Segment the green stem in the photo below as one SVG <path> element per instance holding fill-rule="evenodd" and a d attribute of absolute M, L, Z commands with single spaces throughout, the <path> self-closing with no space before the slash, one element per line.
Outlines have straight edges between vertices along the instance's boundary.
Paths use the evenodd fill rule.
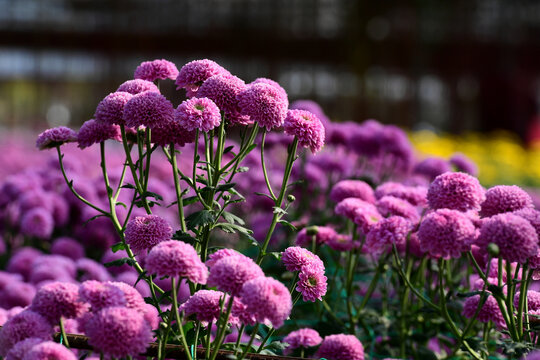
<path fill-rule="evenodd" d="M 207 327 L 206 342 L 206 350 L 205 359 L 209 359 L 209 358 L 211 354 L 211 339 L 212 321 L 210 321 Z"/>
<path fill-rule="evenodd" d="M 265 182 L 271 197 L 275 202 L 277 199 L 272 189 L 272 187 L 269 180 L 265 163 L 264 154 L 264 150 L 266 135 L 267 133 L 265 128 L 263 128 L 262 136 L 260 153 L 261 155 L 261 163 Z"/>
<path fill-rule="evenodd" d="M 63 340 L 63 344 L 68 348 L 70 348 L 70 347 L 64 324 L 63 317 L 60 317 L 59 324 L 61 335 Z"/>
<path fill-rule="evenodd" d="M 234 296 L 230 296 L 226 311 L 225 316 L 223 319 L 223 322 L 221 326 L 218 330 L 219 330 L 217 337 L 214 342 L 214 351 L 211 357 L 210 356 L 210 360 L 215 360 L 218 354 L 219 349 L 222 345 L 227 327 L 228 320 L 230 316 L 232 309 L 233 304 Z"/>
<path fill-rule="evenodd" d="M 250 337 L 250 339 L 244 351 L 241 356 L 238 360 L 242 360 L 245 358 L 249 351 L 257 334 L 260 324 L 258 323 L 257 322 L 254 328 Z"/>
<path fill-rule="evenodd" d="M 174 143 L 171 143 L 170 148 L 171 155 L 172 161 L 171 161 L 176 194 L 179 215 L 181 226 L 182 232 L 187 232 L 187 229 L 185 221 L 183 201 L 182 194 L 179 177 L 178 176 L 178 170 L 177 161 Z"/>
<path fill-rule="evenodd" d="M 186 353 L 188 360 L 192 360 L 191 352 L 186 340 L 181 319 L 179 313 L 178 308 L 177 291 L 177 287 L 176 282 L 174 277 L 171 278 L 172 289 L 173 303 L 172 303 L 174 315 L 175 315 L 176 322 L 180 332 L 182 344 Z"/>
<path fill-rule="evenodd" d="M 245 328 L 245 324 L 242 324 L 239 330 L 238 331 L 238 336 L 235 344 L 234 355 L 236 356 L 238 354 L 240 342 L 244 332 Z"/>

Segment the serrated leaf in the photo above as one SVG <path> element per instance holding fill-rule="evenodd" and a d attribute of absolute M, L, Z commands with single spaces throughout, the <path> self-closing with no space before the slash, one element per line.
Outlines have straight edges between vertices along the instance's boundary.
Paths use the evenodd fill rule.
<path fill-rule="evenodd" d="M 127 249 L 126 248 L 126 245 L 124 243 L 120 242 L 119 243 L 113 244 L 111 248 L 112 252 L 115 253 L 118 251 Z"/>
<path fill-rule="evenodd" d="M 198 227 L 209 225 L 215 221 L 215 216 L 211 211 L 207 210 L 202 210 L 191 214 L 185 218 L 186 224 L 188 229 L 192 230 Z"/>
<path fill-rule="evenodd" d="M 237 224 L 225 223 L 218 223 L 213 227 L 218 227 L 227 232 L 237 232 L 246 235 L 251 236 L 253 233 L 253 231 L 246 228 L 242 226 Z"/>
<path fill-rule="evenodd" d="M 224 219 L 228 222 L 232 224 L 237 223 L 241 225 L 245 225 L 245 221 L 239 217 L 229 212 L 225 211 L 223 211 L 222 215 Z"/>
<path fill-rule="evenodd" d="M 182 241 L 188 243 L 192 245 L 197 242 L 199 242 L 199 240 L 193 237 L 189 234 L 180 230 L 178 230 L 173 234 L 172 239 Z"/>

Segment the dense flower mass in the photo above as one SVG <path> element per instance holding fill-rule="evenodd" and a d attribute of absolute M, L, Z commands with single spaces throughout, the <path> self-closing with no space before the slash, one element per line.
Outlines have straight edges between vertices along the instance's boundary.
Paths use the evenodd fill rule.
<path fill-rule="evenodd" d="M 45 318 L 35 312 L 28 310 L 26 310 L 8 320 L 3 326 L 0 332 L 0 356 L 5 356 L 10 349 L 19 341 L 29 338 L 38 338 L 48 340 L 52 338 L 53 327 L 47 322 Z"/>
<path fill-rule="evenodd" d="M 214 322 L 218 319 L 223 305 L 226 309 L 226 303 L 228 300 L 225 293 L 219 291 L 209 290 L 200 290 L 195 293 L 181 306 L 179 310 L 184 312 L 186 316 L 190 316 L 194 314 L 198 321 L 201 321 L 204 325 L 208 325 L 209 323 Z"/>
<path fill-rule="evenodd" d="M 142 62 L 136 69 L 134 73 L 134 79 L 140 79 L 149 81 L 169 79 L 175 80 L 178 76 L 179 72 L 176 66 L 171 62 L 164 59 L 157 59 L 155 60 Z"/>
<path fill-rule="evenodd" d="M 429 206 L 434 209 L 447 208 L 461 211 L 474 210 L 478 210 L 485 197 L 485 192 L 476 178 L 464 173 L 455 173 L 447 172 L 436 177 L 429 187 L 427 195 Z"/>
<path fill-rule="evenodd" d="M 52 148 L 59 146 L 65 143 L 73 142 L 77 141 L 77 137 L 76 133 L 72 129 L 62 126 L 54 128 L 48 129 L 41 133 L 38 137 L 36 141 L 36 147 L 41 150 Z"/>
<path fill-rule="evenodd" d="M 208 132 L 221 124 L 221 117 L 220 110 L 214 102 L 207 98 L 192 98 L 181 103 L 175 112 L 175 120 L 179 122 L 182 127 L 190 131 L 196 130 L 200 130 L 204 132 Z"/>
<path fill-rule="evenodd" d="M 117 125 L 104 122 L 99 122 L 93 119 L 92 119 L 85 122 L 81 127 L 77 135 L 78 146 L 82 149 L 86 148 L 90 146 L 107 140 L 112 139 L 119 141 L 123 140 L 122 139 L 120 129 Z"/>
<path fill-rule="evenodd" d="M 324 147 L 325 132 L 324 127 L 319 119 L 313 114 L 304 110 L 289 110 L 283 124 L 284 130 L 286 134 L 294 136 L 297 138 L 300 145 L 310 149 L 312 153 L 317 153 Z"/>
<path fill-rule="evenodd" d="M 22 360 L 53 360 L 51 359 L 60 360 L 76 360 L 77 358 L 73 352 L 69 350 L 64 346 L 60 344 L 51 341 L 47 341 L 34 346 L 25 354 Z"/>
<path fill-rule="evenodd" d="M 172 104 L 167 98 L 160 94 L 155 92 L 147 91 L 133 96 L 124 106 L 123 120 L 127 126 L 135 128 L 142 126 L 153 128 L 157 128 L 173 120 L 174 109 Z"/>
<path fill-rule="evenodd" d="M 194 60 L 184 65 L 180 70 L 175 82 L 177 89 L 183 88 L 187 90 L 187 96 L 190 97 L 197 95 L 198 89 L 206 80 L 215 75 L 229 75 L 230 73 L 214 61 L 206 59 L 201 60 Z"/>
<path fill-rule="evenodd" d="M 283 342 L 288 344 L 287 351 L 289 353 L 293 350 L 302 347 L 306 348 L 315 346 L 319 345 L 322 341 L 322 339 L 317 331 L 313 329 L 307 328 L 303 328 L 289 333 L 283 340 Z"/>
<path fill-rule="evenodd" d="M 208 284 L 212 286 L 216 286 L 218 290 L 223 291 L 235 296 L 239 294 L 244 284 L 249 280 L 264 276 L 262 269 L 250 258 L 242 255 L 240 256 L 228 256 L 223 258 L 218 261 L 211 267 L 208 279 Z"/>
<path fill-rule="evenodd" d="M 364 351 L 362 343 L 353 335 L 337 334 L 339 335 L 330 335 L 325 337 L 317 352 L 317 357 L 326 358 L 330 360 L 364 360 Z"/>
<path fill-rule="evenodd" d="M 136 254 L 145 250 L 149 250 L 159 243 L 171 239 L 172 235 L 172 229 L 166 220 L 156 215 L 145 215 L 136 217 L 128 222 L 125 232 L 125 241 Z"/>
<path fill-rule="evenodd" d="M 98 105 L 95 112 L 94 117 L 96 121 L 112 125 L 116 124 L 121 125 L 125 124 L 124 115 L 124 108 L 126 104 L 133 96 L 133 94 L 129 92 L 120 90 L 106 96 Z"/>
<path fill-rule="evenodd" d="M 407 236 L 411 228 L 411 223 L 405 218 L 398 216 L 391 216 L 381 220 L 373 225 L 368 233 L 367 232 L 365 245 L 369 252 L 378 255 L 391 250 L 393 245 L 399 246 L 403 244 L 407 241 Z"/>
<path fill-rule="evenodd" d="M 37 292 L 32 302 L 31 309 L 48 319 L 53 324 L 57 323 L 61 317 L 68 318 L 75 318 L 81 315 L 86 309 L 86 305 L 79 300 L 79 287 L 74 284 L 58 282 L 52 282 L 41 287 Z"/>
<path fill-rule="evenodd" d="M 289 247 L 282 253 L 282 257 L 281 259 L 287 270 L 292 271 L 300 271 L 303 267 L 308 265 L 314 267 L 318 269 L 324 269 L 324 265 L 321 259 L 310 251 L 306 249 L 299 247 Z"/>
<path fill-rule="evenodd" d="M 255 83 L 246 87 L 237 95 L 238 105 L 242 114 L 248 116 L 251 120 L 256 122 L 260 127 L 264 127 L 268 131 L 274 128 L 283 126 L 287 115 L 288 101 L 282 90 L 272 85 L 264 83 Z M 307 126 L 304 132 L 313 131 L 313 140 L 308 140 L 309 135 L 305 134 L 304 142 L 308 144 L 312 142 L 315 147 L 321 140 L 317 140 L 319 135 L 315 134 L 318 130 L 309 130 Z M 303 133 L 299 128 L 293 127 L 292 123 L 289 123 L 289 131 Z M 324 129 L 321 125 L 322 131 L 322 141 L 324 141 Z M 313 117 L 313 127 L 317 126 L 315 122 L 316 118 Z M 309 120 L 304 120 L 308 123 L 311 119 Z"/>
<path fill-rule="evenodd" d="M 321 269 L 314 265 L 309 264 L 302 267 L 299 273 L 299 280 L 295 289 L 302 294 L 304 301 L 309 301 L 314 302 L 318 300 L 322 300 L 322 297 L 326 294 L 327 288 L 327 278 L 324 273 Z"/>
<path fill-rule="evenodd" d="M 330 199 L 335 202 L 338 203 L 346 198 L 358 198 L 367 202 L 371 203 L 375 203 L 375 197 L 374 192 L 370 185 L 363 181 L 359 180 L 343 180 L 336 183 L 332 188 L 330 195 Z"/>
<path fill-rule="evenodd" d="M 510 186 L 500 185 L 491 188 L 486 191 L 486 196 L 485 200 L 481 205 L 480 215 L 487 217 L 494 215 L 533 207 L 532 199 L 525 191 L 517 186 Z"/>
<path fill-rule="evenodd" d="M 116 92 L 125 92 L 134 95 L 147 91 L 150 91 L 160 93 L 159 89 L 153 82 L 145 80 L 139 79 L 129 80 L 120 85 Z"/>

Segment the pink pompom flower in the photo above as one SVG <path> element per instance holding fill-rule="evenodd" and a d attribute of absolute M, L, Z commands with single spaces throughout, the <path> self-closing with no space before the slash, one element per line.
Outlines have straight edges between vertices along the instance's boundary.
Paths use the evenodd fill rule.
<path fill-rule="evenodd" d="M 185 303 L 180 306 L 179 311 L 183 311 L 187 317 L 194 314 L 197 320 L 203 323 L 204 326 L 208 326 L 209 323 L 214 322 L 219 318 L 223 304 L 223 308 L 226 308 L 228 300 L 226 294 L 220 291 L 210 290 L 199 290 L 192 295 Z"/>
<path fill-rule="evenodd" d="M 223 258 L 218 261 L 211 267 L 208 279 L 208 285 L 217 287 L 217 289 L 228 293 L 234 296 L 238 295 L 246 282 L 255 278 L 265 276 L 262 270 L 252 259 L 242 255 L 243 256 L 228 256 Z"/>
<path fill-rule="evenodd" d="M 116 92 L 126 92 L 132 95 L 135 95 L 146 91 L 150 91 L 160 93 L 159 89 L 153 82 L 145 80 L 139 79 L 129 80 L 120 85 Z"/>
<path fill-rule="evenodd" d="M 146 215 L 142 216 L 138 216 L 128 222 L 125 232 L 125 241 L 135 253 L 138 253 L 150 249 L 161 242 L 170 240 L 172 236 L 172 228 L 164 219 L 156 215 Z"/>
<path fill-rule="evenodd" d="M 353 335 L 337 334 L 339 335 L 330 335 L 325 337 L 316 354 L 317 358 L 325 358 L 329 360 L 364 360 L 364 351 L 362 343 Z"/>
<path fill-rule="evenodd" d="M 272 85 L 264 83 L 256 83 L 248 86 L 237 94 L 238 104 L 241 113 L 249 117 L 253 121 L 257 122 L 260 127 L 264 127 L 269 131 L 274 128 L 283 126 L 287 114 L 288 100 L 279 89 Z"/>
<path fill-rule="evenodd" d="M 122 91 L 117 91 L 106 96 L 98 105 L 95 112 L 94 117 L 97 122 L 107 123 L 111 125 L 117 124 L 118 125 L 122 125 L 125 123 L 123 118 L 124 114 L 124 108 L 126 104 L 133 96 L 131 93 Z"/>
<path fill-rule="evenodd" d="M 436 177 L 430 185 L 428 189 L 427 198 L 429 205 L 432 209 L 448 208 L 460 211 L 477 210 L 480 208 L 480 204 L 485 200 L 485 191 L 477 179 L 468 174 L 456 172 L 446 172 Z"/>
<path fill-rule="evenodd" d="M 411 229 L 411 223 L 405 218 L 398 216 L 392 216 L 388 218 L 385 218 L 374 224 L 371 228 L 366 237 L 365 246 L 371 254 L 379 255 L 387 251 L 391 251 L 393 245 L 394 243 L 397 247 L 406 243 L 408 235 Z"/>
<path fill-rule="evenodd" d="M 123 120 L 127 126 L 135 128 L 143 126 L 151 128 L 156 128 L 172 121 L 174 113 L 174 108 L 171 102 L 164 96 L 159 93 L 147 91 L 133 96 L 124 106 Z"/>
<path fill-rule="evenodd" d="M 237 95 L 246 88 L 244 81 L 235 76 L 223 74 L 219 74 L 208 78 L 201 86 L 197 92 L 197 97 L 205 97 L 210 99 L 218 106 L 220 110 L 224 112 L 226 119 L 232 124 L 245 124 L 249 123 L 249 117 L 240 113 L 239 108 L 239 103 L 237 99 Z"/>
<path fill-rule="evenodd" d="M 33 311 L 26 310 L 9 319 L 3 326 L 0 332 L 0 356 L 5 356 L 10 349 L 18 342 L 31 337 L 47 340 L 52 339 L 53 328 L 44 317 Z"/>
<path fill-rule="evenodd" d="M 208 132 L 221 124 L 221 117 L 220 110 L 216 104 L 212 100 L 202 97 L 204 98 L 191 98 L 181 103 L 175 111 L 175 119 L 180 125 L 182 127 L 189 131 L 200 130 L 204 132 Z"/>
<path fill-rule="evenodd" d="M 285 266 L 288 271 L 300 271 L 305 265 L 310 265 L 317 269 L 324 271 L 324 265 L 321 259 L 317 255 L 306 249 L 300 247 L 294 246 L 286 249 L 282 254 L 281 260 Z"/>
<path fill-rule="evenodd" d="M 330 193 L 330 199 L 335 202 L 338 203 L 346 198 L 358 198 L 367 202 L 374 204 L 375 202 L 375 197 L 374 192 L 370 185 L 363 181 L 359 180 L 341 180 L 334 185 Z"/>
<path fill-rule="evenodd" d="M 299 273 L 299 279 L 297 283 L 296 290 L 302 294 L 304 302 L 305 301 L 315 302 L 317 299 L 322 301 L 322 297 L 326 294 L 327 290 L 327 278 L 324 274 L 324 270 L 312 265 L 304 265 Z"/>
<path fill-rule="evenodd" d="M 230 75 L 230 73 L 214 61 L 206 59 L 194 60 L 184 65 L 180 70 L 175 82 L 177 89 L 183 88 L 187 90 L 187 96 L 190 97 L 196 96 L 201 85 L 209 78 L 216 75 Z"/>
<path fill-rule="evenodd" d="M 84 122 L 77 135 L 78 147 L 82 149 L 89 147 L 95 144 L 103 142 L 107 140 L 112 139 L 118 141 L 122 141 L 122 135 L 121 137 L 120 127 L 117 125 L 104 122 L 99 122 L 93 119 Z"/>
<path fill-rule="evenodd" d="M 487 190 L 485 194 L 485 201 L 481 204 L 480 215 L 483 217 L 489 217 L 497 214 L 516 211 L 522 209 L 533 208 L 533 204 L 532 199 L 529 194 L 519 187 L 514 185 L 513 186 L 499 185 L 500 186 L 495 186 Z"/>
<path fill-rule="evenodd" d="M 64 126 L 59 127 L 51 128 L 46 130 L 38 135 L 36 142 L 36 147 L 40 150 L 48 149 L 52 148 L 71 142 L 77 142 L 77 135 L 74 130 Z"/>
<path fill-rule="evenodd" d="M 140 79 L 150 81 L 169 79 L 175 80 L 178 76 L 179 72 L 175 64 L 171 62 L 164 59 L 157 59 L 155 60 L 142 62 L 136 69 L 134 73 L 134 79 Z"/>
<path fill-rule="evenodd" d="M 68 318 L 76 318 L 78 317 L 87 310 L 87 305 L 80 300 L 79 295 L 79 288 L 76 284 L 61 282 L 53 282 L 42 286 L 37 292 L 31 304 L 31 309 L 46 318 L 52 323 L 57 323 L 61 317 Z"/>
<path fill-rule="evenodd" d="M 324 147 L 325 133 L 325 129 L 321 121 L 313 114 L 305 110 L 289 110 L 284 120 L 283 124 L 284 130 L 286 134 L 294 136 L 298 139 L 298 143 L 302 146 L 310 149 L 314 154 L 320 151 Z"/>
<path fill-rule="evenodd" d="M 295 349 L 302 347 L 305 348 L 313 347 L 319 345 L 322 341 L 322 339 L 317 331 L 313 329 L 307 328 L 303 328 L 289 333 L 283 340 L 283 342 L 288 344 L 288 347 L 286 349 L 286 353 L 289 354 Z"/>
<path fill-rule="evenodd" d="M 22 360 L 52 360 L 50 359 L 59 360 L 78 360 L 74 353 L 62 345 L 51 341 L 47 341 L 36 345 L 31 348 L 25 355 Z"/>

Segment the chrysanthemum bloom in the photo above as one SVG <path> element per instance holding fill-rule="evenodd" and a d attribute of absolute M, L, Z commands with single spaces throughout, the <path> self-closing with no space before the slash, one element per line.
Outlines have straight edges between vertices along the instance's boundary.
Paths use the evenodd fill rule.
<path fill-rule="evenodd" d="M 218 261 L 225 257 L 232 256 L 244 256 L 244 255 L 235 250 L 227 248 L 222 248 L 224 249 L 220 249 L 213 253 L 209 255 L 207 260 L 206 261 L 206 265 L 210 268 Z"/>
<path fill-rule="evenodd" d="M 385 196 L 377 201 L 376 206 L 379 212 L 383 217 L 387 217 L 392 215 L 404 217 L 414 223 L 418 221 L 420 216 L 416 208 L 411 204 L 407 201 L 393 196 Z"/>
<path fill-rule="evenodd" d="M 433 209 L 447 208 L 461 211 L 476 210 L 480 208 L 480 204 L 485 200 L 485 192 L 476 178 L 464 173 L 458 173 L 448 172 L 438 176 L 429 186 L 427 196 L 429 206 Z"/>
<path fill-rule="evenodd" d="M 57 323 L 61 317 L 68 318 L 75 318 L 79 316 L 88 309 L 87 308 L 86 304 L 81 301 L 78 294 L 79 286 L 70 283 L 52 282 L 41 287 L 37 292 L 32 302 L 31 307 L 32 310 L 46 318 L 51 323 Z"/>
<path fill-rule="evenodd" d="M 74 353 L 62 345 L 51 341 L 47 341 L 34 346 L 25 354 L 22 360 L 78 360 Z"/>
<path fill-rule="evenodd" d="M 407 201 L 413 205 L 418 206 L 422 206 L 427 204 L 427 188 L 423 186 L 407 186 L 400 183 L 392 182 L 387 182 L 378 186 L 375 191 L 375 196 L 378 200 L 385 196 L 393 196 Z"/>
<path fill-rule="evenodd" d="M 312 265 L 316 268 L 324 272 L 324 264 L 320 258 L 315 254 L 308 250 L 300 247 L 295 246 L 288 248 L 282 252 L 282 257 L 281 259 L 287 270 L 292 272 L 301 270 L 303 266 L 308 265 Z"/>
<path fill-rule="evenodd" d="M 122 125 L 125 123 L 123 116 L 124 116 L 124 108 L 127 103 L 133 96 L 131 93 L 122 91 L 117 91 L 106 96 L 98 105 L 94 114 L 94 118 L 97 122 L 101 122 L 113 125 L 113 124 Z"/>
<path fill-rule="evenodd" d="M 337 233 L 333 228 L 326 226 L 312 226 L 314 227 L 303 228 L 297 235 L 296 239 L 295 244 L 299 246 L 311 246 L 314 240 L 316 244 L 325 244 L 333 238 L 339 235 Z"/>
<path fill-rule="evenodd" d="M 0 291 L 0 306 L 6 309 L 10 309 L 14 307 L 24 307 L 30 305 L 31 302 L 36 292 L 36 288 L 31 284 L 20 281 L 12 281 L 4 286 Z"/>
<path fill-rule="evenodd" d="M 159 276 L 167 276 L 185 278 L 195 284 L 205 284 L 208 277 L 208 269 L 201 260 L 195 249 L 189 244 L 175 240 L 168 240 L 160 243 L 151 249 L 145 260 L 145 269 L 151 274 L 156 274 Z"/>
<path fill-rule="evenodd" d="M 392 244 L 396 244 L 396 246 L 406 243 L 407 236 L 411 229 L 411 223 L 405 218 L 398 216 L 391 216 L 391 217 L 383 219 L 373 225 L 372 226 L 366 237 L 365 245 L 369 252 L 375 255 L 379 255 L 392 249 Z"/>
<path fill-rule="evenodd" d="M 526 355 L 525 360 L 540 360 L 540 350 L 535 350 L 537 351 L 533 351 Z"/>
<path fill-rule="evenodd" d="M 326 130 L 332 125 L 330 120 L 320 105 L 314 101 L 310 100 L 297 100 L 290 104 L 289 109 L 293 109 L 304 110 L 308 111 L 316 115 L 321 121 Z"/>
<path fill-rule="evenodd" d="M 370 185 L 363 181 L 359 180 L 343 180 L 336 183 L 332 188 L 330 195 L 331 200 L 337 203 L 341 201 L 346 198 L 358 198 L 367 202 L 371 203 L 375 203 L 375 197 L 374 192 Z"/>
<path fill-rule="evenodd" d="M 487 190 L 485 194 L 485 201 L 481 204 L 480 215 L 483 217 L 489 217 L 494 215 L 518 210 L 528 208 L 534 208 L 532 200 L 529 194 L 519 187 L 514 185 L 510 186 L 504 185 L 498 185 L 500 186 L 495 186 Z"/>
<path fill-rule="evenodd" d="M 237 99 L 237 95 L 246 88 L 245 82 L 236 76 L 228 75 L 215 75 L 206 80 L 202 85 L 197 92 L 197 97 L 206 97 L 212 100 L 224 113 L 229 122 L 233 124 L 247 124 L 249 121 L 249 117 L 240 113 L 239 108 L 239 104 Z"/>
<path fill-rule="evenodd" d="M 336 335 L 330 335 L 325 337 L 316 354 L 317 358 L 325 358 L 329 360 L 364 360 L 364 351 L 362 343 L 353 335 L 338 334 Z"/>
<path fill-rule="evenodd" d="M 198 91 L 200 87 L 206 80 L 215 75 L 231 75 L 228 71 L 215 62 L 207 59 L 195 60 L 184 65 L 180 70 L 175 82 L 178 90 L 182 88 L 187 89 L 187 97 L 192 97 L 198 95 Z"/>
<path fill-rule="evenodd" d="M 175 64 L 171 62 L 164 59 L 157 59 L 155 60 L 142 62 L 136 69 L 134 73 L 134 78 L 143 80 L 152 81 L 159 79 L 170 79 L 174 80 L 178 77 L 179 72 Z"/>
<path fill-rule="evenodd" d="M 444 159 L 436 157 L 428 157 L 420 162 L 415 166 L 413 170 L 415 174 L 423 175 L 432 180 L 443 173 L 450 172 L 451 170 L 450 164 Z"/>
<path fill-rule="evenodd" d="M 15 251 L 14 253 L 8 261 L 6 268 L 6 270 L 14 276 L 16 274 L 20 274 L 26 279 L 28 279 L 34 263 L 37 258 L 42 254 L 39 250 L 29 247 L 22 247 Z M 1 276 L 0 278 L 0 285 L 1 283 Z"/>
<path fill-rule="evenodd" d="M 123 307 L 109 307 L 103 309 L 96 314 L 90 317 L 86 323 L 85 329 L 88 337 L 88 343 L 106 355 L 113 357 L 120 358 L 138 355 L 145 352 L 153 337 L 151 329 L 149 325 L 145 320 L 143 314 L 135 310 Z"/>
<path fill-rule="evenodd" d="M 482 307 L 477 317 L 477 320 L 484 323 L 491 321 L 495 324 L 500 328 L 505 327 L 505 323 L 504 318 L 499 307 L 495 298 L 490 294 Z M 480 295 L 475 295 L 468 298 L 465 301 L 463 309 L 463 315 L 467 318 L 472 318 L 476 312 L 478 306 L 480 301 Z"/>
<path fill-rule="evenodd" d="M 256 79 L 250 83 L 250 85 L 255 84 L 262 83 L 267 84 L 273 86 L 279 90 L 282 96 L 286 98 L 288 102 L 288 95 L 284 88 L 279 85 L 279 83 L 271 79 L 265 78 L 258 78 Z M 309 109 L 301 109 L 304 110 L 308 110 L 309 112 Z"/>
<path fill-rule="evenodd" d="M 85 252 L 84 248 L 79 242 L 72 238 L 68 237 L 60 237 L 54 240 L 50 248 L 51 254 L 60 255 L 76 260 L 83 257 Z"/>
<path fill-rule="evenodd" d="M 35 345 L 45 342 L 45 340 L 40 338 L 36 338 L 32 337 L 33 338 L 28 338 L 19 342 L 15 344 L 7 354 L 5 358 L 7 360 L 23 360 L 25 354 L 29 352 Z"/>
<path fill-rule="evenodd" d="M 533 226 L 525 219 L 517 215 L 510 213 L 505 213 L 492 216 L 491 218 L 485 219 L 481 228 L 477 243 L 481 247 L 486 248 L 490 243 L 494 243 L 498 245 L 502 258 L 511 262 L 517 262 L 523 264 L 530 257 L 536 255 L 538 248 L 538 236 Z"/>
<path fill-rule="evenodd" d="M 150 91 L 160 93 L 159 89 L 153 82 L 145 80 L 139 79 L 129 80 L 120 85 L 116 92 L 126 92 L 132 95 L 135 95 L 146 91 Z"/>
<path fill-rule="evenodd" d="M 77 141 L 77 135 L 74 130 L 63 126 L 52 128 L 46 130 L 38 135 L 36 142 L 36 147 L 40 150 L 48 149 L 56 147 L 69 142 L 73 142 Z"/>
<path fill-rule="evenodd" d="M 513 212 L 513 214 L 520 216 L 528 220 L 535 229 L 538 235 L 540 236 L 540 211 L 537 210 L 532 208 L 524 208 Z"/>
<path fill-rule="evenodd" d="M 283 342 L 289 344 L 285 350 L 286 354 L 290 354 L 293 350 L 302 347 L 307 348 L 319 345 L 322 341 L 322 339 L 317 331 L 313 329 L 307 328 L 303 328 L 289 333 L 283 340 Z"/>
<path fill-rule="evenodd" d="M 173 120 L 174 112 L 174 108 L 171 102 L 164 96 L 159 93 L 147 91 L 133 96 L 124 106 L 124 112 L 123 116 L 126 126 L 137 128 L 143 126 L 151 128 L 156 128 Z"/>
<path fill-rule="evenodd" d="M 337 236 L 330 239 L 326 244 L 327 245 L 332 249 L 338 251 L 348 251 L 354 248 L 355 248 L 359 247 L 360 243 L 356 241 L 353 240 L 352 236 L 345 234 L 338 234 Z"/>
<path fill-rule="evenodd" d="M 324 147 L 325 134 L 325 130 L 320 120 L 313 114 L 304 110 L 288 110 L 283 125 L 285 133 L 296 137 L 300 145 L 310 149 L 312 153 L 318 152 Z M 278 127 L 274 125 L 264 125 L 268 130 L 269 127 Z"/>
<path fill-rule="evenodd" d="M 260 127 L 265 127 L 268 131 L 274 128 L 280 127 L 284 125 L 285 117 L 287 116 L 288 100 L 284 95 L 282 91 L 274 86 L 264 83 L 251 84 L 241 91 L 237 96 L 239 108 L 241 113 L 250 117 L 251 120 L 257 122 Z M 322 139 L 324 142 L 324 127 L 322 133 Z M 289 131 L 294 131 L 292 127 Z"/>
<path fill-rule="evenodd" d="M 169 145 L 172 143 L 180 147 L 184 146 L 188 143 L 193 143 L 195 140 L 196 131 L 190 131 L 182 127 L 178 121 L 173 119 L 165 123 L 161 123 L 159 127 L 153 128 L 151 134 L 151 139 L 153 143 L 164 147 Z"/>
<path fill-rule="evenodd" d="M 111 123 L 101 122 L 92 119 L 85 122 L 81 127 L 77 135 L 78 147 L 82 149 L 86 148 L 98 143 L 111 139 L 119 141 L 123 141 L 122 140 L 121 134 L 119 126 Z"/>
<path fill-rule="evenodd" d="M 102 281 L 107 281 L 112 280 L 111 276 L 106 267 L 100 263 L 91 259 L 87 258 L 81 258 L 76 261 L 77 271 L 79 275 L 79 281 L 93 280 Z"/>
<path fill-rule="evenodd" d="M 333 126 L 333 128 L 345 131 L 348 134 L 343 134 L 344 140 L 348 140 L 348 146 L 359 155 L 371 158 L 379 156 L 382 150 L 381 143 L 381 136 L 384 126 L 377 121 L 372 119 L 370 119 L 359 125 L 355 124 L 351 124 L 340 129 L 339 126 Z"/>
<path fill-rule="evenodd" d="M 376 207 L 369 203 L 365 202 L 354 210 L 352 219 L 355 224 L 357 224 L 364 234 L 368 233 L 372 225 L 383 219 L 383 217 Z"/>
<path fill-rule="evenodd" d="M 449 160 L 449 163 L 456 168 L 457 171 L 467 173 L 473 176 L 477 176 L 478 172 L 478 169 L 476 165 L 472 160 L 462 153 L 456 152 L 451 157 Z"/>
<path fill-rule="evenodd" d="M 467 216 L 467 215 L 456 210 L 446 209 L 440 209 L 426 215 L 420 225 L 418 232 L 418 236 L 422 248 L 426 251 L 433 257 L 448 259 L 452 257 L 459 258 L 463 252 L 469 251 L 476 238 L 477 233 L 475 227 Z"/>
<path fill-rule="evenodd" d="M 229 256 L 223 258 L 218 261 L 211 267 L 208 279 L 208 285 L 217 287 L 217 289 L 228 293 L 234 296 L 238 295 L 244 284 L 248 281 L 255 278 L 265 276 L 262 270 L 252 259 L 245 256 Z"/>
<path fill-rule="evenodd" d="M 124 297 L 126 301 L 126 306 L 127 308 L 136 310 L 142 313 L 145 313 L 146 304 L 142 296 L 134 287 L 122 282 L 113 281 L 115 282 L 107 282 L 112 286 L 119 288 L 123 293 Z"/>
<path fill-rule="evenodd" d="M 190 131 L 196 130 L 200 130 L 204 132 L 208 132 L 221 124 L 221 117 L 220 110 L 212 100 L 203 97 L 201 98 L 191 98 L 181 103 L 175 111 L 175 120 L 179 122 L 180 126 Z"/>
<path fill-rule="evenodd" d="M 93 280 L 89 280 L 82 283 L 79 288 L 79 295 L 81 300 L 90 304 L 92 312 L 98 311 L 106 307 L 117 306 L 125 306 L 126 304 L 124 293 L 120 288 L 113 286 L 109 283 L 104 283 Z"/>
<path fill-rule="evenodd" d="M 249 325 L 255 325 L 257 321 L 254 315 L 249 312 L 246 305 L 242 302 L 240 298 L 236 297 L 233 300 L 233 304 L 231 314 L 232 317 L 234 317 L 233 322 L 236 322 L 240 324 Z"/>
<path fill-rule="evenodd" d="M 225 293 L 220 291 L 208 290 L 199 290 L 190 297 L 185 303 L 180 306 L 179 310 L 184 312 L 186 316 L 190 316 L 194 313 L 197 320 L 202 322 L 205 327 L 211 322 L 214 322 L 220 317 L 221 305 L 223 302 L 223 308 L 226 309 L 228 300 Z"/>
<path fill-rule="evenodd" d="M 125 241 L 136 254 L 145 250 L 149 250 L 160 242 L 170 240 L 172 236 L 172 228 L 164 219 L 156 215 L 146 215 L 142 216 L 138 216 L 128 222 L 125 232 Z"/>
<path fill-rule="evenodd" d="M 46 239 L 50 237 L 54 229 L 54 221 L 50 212 L 41 207 L 37 207 L 25 213 L 21 219 L 20 226 L 20 230 L 22 234 L 39 238 Z"/>
<path fill-rule="evenodd" d="M 334 209 L 335 213 L 339 215 L 345 216 L 350 219 L 354 219 L 356 210 L 359 208 L 365 207 L 369 208 L 374 206 L 370 203 L 357 198 L 345 198 L 336 205 Z"/>
<path fill-rule="evenodd" d="M 274 328 L 278 328 L 282 326 L 284 321 L 289 317 L 292 307 L 292 301 L 291 296 L 287 288 L 280 282 L 272 278 L 262 276 L 244 283 L 240 294 L 241 300 L 247 307 L 247 311 L 250 313 L 260 322 L 270 321 Z"/>
<path fill-rule="evenodd" d="M 0 331 L 0 356 L 5 356 L 7 353 L 16 343 L 25 339 L 33 337 L 48 340 L 52 339 L 53 328 L 44 317 L 30 310 L 25 310 L 7 321 Z"/>
<path fill-rule="evenodd" d="M 322 296 L 326 295 L 327 289 L 327 278 L 324 274 L 324 269 L 322 272 L 320 268 L 312 265 L 304 265 L 299 273 L 299 279 L 297 283 L 296 290 L 302 294 L 304 301 L 309 301 L 314 302 L 317 300 L 322 300 Z"/>
<path fill-rule="evenodd" d="M 527 309 L 530 311 L 535 311 L 540 310 L 540 292 L 533 290 L 528 289 L 526 296 L 527 300 Z M 519 305 L 520 291 L 517 291 L 514 298 L 514 305 L 516 309 L 517 309 Z"/>

